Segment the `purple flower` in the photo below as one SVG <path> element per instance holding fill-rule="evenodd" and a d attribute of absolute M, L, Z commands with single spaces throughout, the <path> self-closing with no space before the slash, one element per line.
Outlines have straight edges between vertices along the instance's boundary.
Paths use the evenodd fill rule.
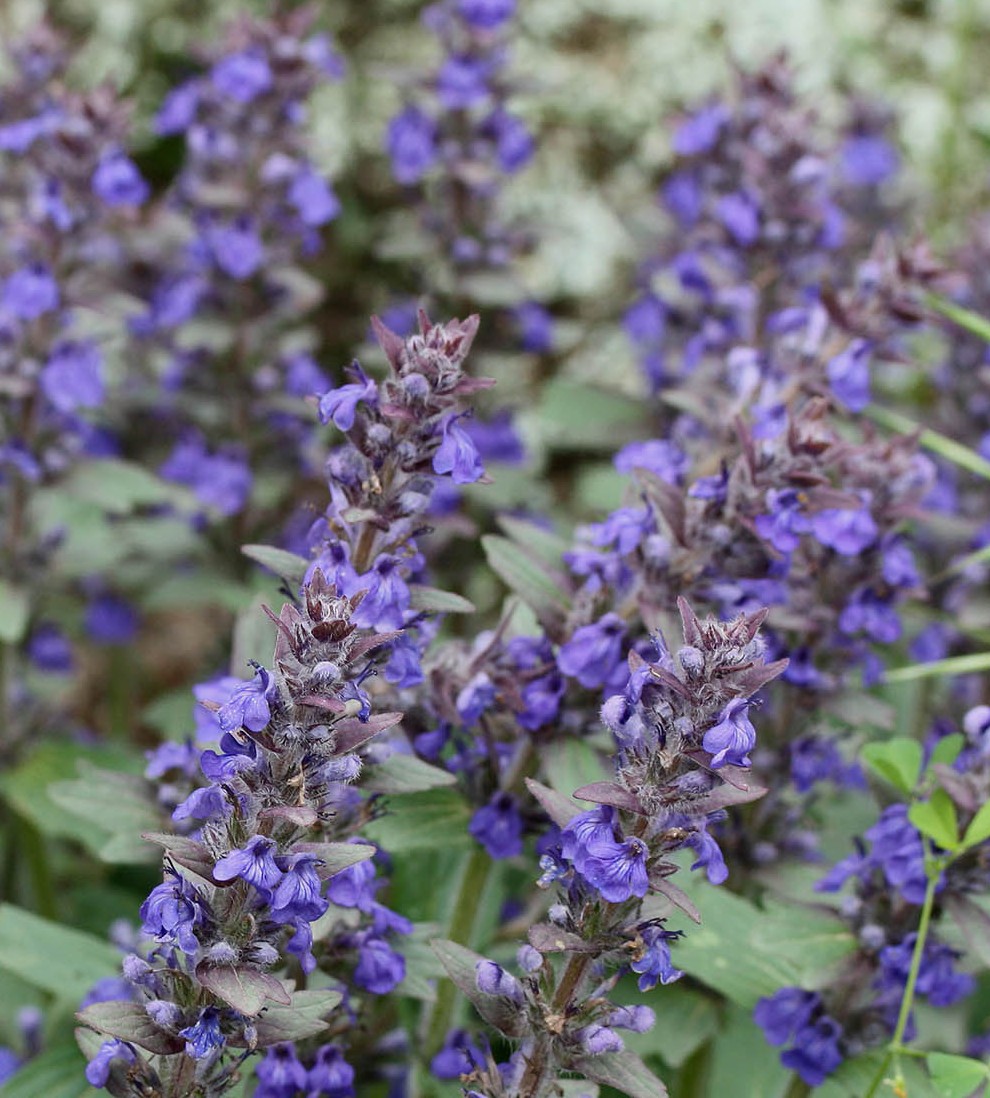
<path fill-rule="evenodd" d="M 913 551 L 904 539 L 896 536 L 885 538 L 880 544 L 881 558 L 881 570 L 884 581 L 893 587 L 910 588 L 920 586 L 921 580 L 916 564 Z"/>
<path fill-rule="evenodd" d="M 526 1001 L 523 990 L 517 979 L 496 963 L 487 959 L 477 962 L 475 979 L 478 989 L 485 995 L 503 997 L 520 1006 Z"/>
<path fill-rule="evenodd" d="M 466 484 L 475 482 L 484 476 L 484 468 L 477 448 L 468 433 L 457 424 L 458 415 L 451 413 L 442 420 L 442 442 L 434 455 L 432 464 L 434 472 L 441 475 L 449 473 L 455 484 Z"/>
<path fill-rule="evenodd" d="M 496 695 L 496 690 L 488 674 L 482 671 L 476 674 L 459 692 L 456 699 L 456 708 L 465 726 L 470 726 L 476 723 L 480 717 L 494 702 Z"/>
<path fill-rule="evenodd" d="M 624 474 L 632 474 L 636 468 L 645 468 L 670 484 L 678 484 L 685 473 L 688 463 L 686 456 L 677 445 L 667 440 L 656 440 L 628 443 L 614 456 L 613 463 L 617 471 Z"/>
<path fill-rule="evenodd" d="M 288 1041 L 271 1046 L 267 1049 L 264 1057 L 254 1068 L 261 1085 L 254 1092 L 255 1098 L 293 1098 L 299 1090 L 308 1090 L 308 1074 L 306 1069 L 297 1058 L 294 1044 Z"/>
<path fill-rule="evenodd" d="M 339 200 L 326 180 L 310 166 L 305 166 L 293 178 L 288 190 L 288 200 L 296 209 L 303 224 L 314 227 L 322 225 L 336 218 L 340 212 L 341 206 Z"/>
<path fill-rule="evenodd" d="M 868 187 L 878 186 L 897 172 L 900 164 L 899 156 L 890 142 L 880 135 L 865 133 L 853 135 L 846 139 L 841 149 L 841 164 L 843 173 L 847 181 L 855 186 Z"/>
<path fill-rule="evenodd" d="M 391 948 L 382 938 L 371 937 L 359 946 L 359 959 L 353 975 L 355 983 L 369 992 L 381 995 L 389 993 L 405 978 L 405 959 Z"/>
<path fill-rule="evenodd" d="M 441 105 L 448 110 L 466 109 L 484 100 L 488 94 L 486 79 L 486 64 L 468 56 L 453 56 L 446 59 L 437 76 L 436 91 Z"/>
<path fill-rule="evenodd" d="M 901 636 L 901 622 L 890 597 L 882 597 L 869 588 L 861 588 L 855 591 L 841 612 L 838 623 L 840 630 L 850 636 L 862 633 L 877 643 L 893 643 Z"/>
<path fill-rule="evenodd" d="M 748 247 L 757 241 L 760 233 L 759 208 L 751 196 L 743 192 L 735 192 L 724 196 L 718 201 L 718 217 L 736 243 L 742 247 Z"/>
<path fill-rule="evenodd" d="M 99 643 L 119 645 L 128 643 L 135 636 L 138 626 L 138 618 L 132 604 L 111 594 L 103 594 L 94 598 L 87 607 L 84 623 L 87 632 L 92 639 Z"/>
<path fill-rule="evenodd" d="M 151 936 L 163 944 L 177 944 L 182 951 L 190 956 L 194 956 L 199 948 L 199 942 L 194 932 L 195 927 L 203 925 L 206 920 L 205 909 L 195 888 L 175 874 L 153 890 L 142 905 L 139 913 L 142 920 L 142 932 Z"/>
<path fill-rule="evenodd" d="M 698 855 L 697 860 L 690 867 L 692 871 L 701 868 L 705 869 L 707 878 L 711 884 L 719 884 L 724 883 L 728 876 L 728 870 L 720 848 L 714 837 L 708 832 L 707 827 L 702 827 L 690 835 L 686 841 L 686 845 L 692 847 Z"/>
<path fill-rule="evenodd" d="M 649 849 L 639 838 L 630 837 L 619 843 L 609 840 L 593 841 L 589 844 L 580 869 L 583 876 L 597 889 L 604 899 L 613 903 L 622 903 L 632 898 L 645 896 L 649 886 L 646 864 Z"/>
<path fill-rule="evenodd" d="M 748 708 L 752 702 L 737 697 L 729 702 L 721 714 L 718 722 L 704 734 L 703 743 L 704 749 L 712 754 L 711 767 L 716 769 L 728 763 L 735 766 L 748 767 L 751 763 L 748 753 L 755 746 L 756 738 L 755 729 L 748 717 Z"/>
<path fill-rule="evenodd" d="M 522 837 L 523 823 L 514 797 L 508 793 L 500 792 L 493 795 L 487 804 L 476 811 L 469 824 L 469 832 L 485 849 L 493 859 L 498 860 L 509 858 L 522 853 L 523 847 Z"/>
<path fill-rule="evenodd" d="M 100 979 L 91 987 L 79 1004 L 80 1011 L 90 1004 L 117 1001 L 128 1001 L 132 999 L 133 988 L 129 982 L 122 977 L 111 976 Z"/>
<path fill-rule="evenodd" d="M 357 362 L 351 365 L 350 372 L 357 380 L 326 392 L 319 399 L 319 414 L 321 422 L 325 424 L 332 421 L 336 427 L 342 431 L 349 431 L 354 425 L 357 405 L 362 402 L 375 406 L 378 401 L 378 392 L 376 383 L 365 374 Z"/>
<path fill-rule="evenodd" d="M 232 806 L 221 785 L 212 784 L 194 789 L 185 800 L 174 808 L 171 819 L 176 822 L 191 818 L 199 820 L 220 819 L 231 814 Z"/>
<path fill-rule="evenodd" d="M 435 1077 L 442 1080 L 457 1080 L 461 1075 L 470 1073 L 473 1069 L 483 1067 L 485 1062 L 484 1054 L 473 1042 L 469 1033 L 462 1029 L 455 1029 L 448 1033 L 441 1048 L 431 1061 L 430 1070 Z"/>
<path fill-rule="evenodd" d="M 824 1014 L 814 1022 L 804 1025 L 795 1035 L 795 1047 L 782 1053 L 780 1059 L 783 1066 L 797 1073 L 804 1082 L 813 1088 L 821 1085 L 829 1075 L 837 1069 L 844 1059 L 838 1047 L 842 1032 L 838 1022 Z"/>
<path fill-rule="evenodd" d="M 872 351 L 872 346 L 867 340 L 855 339 L 845 349 L 831 359 L 826 368 L 830 388 L 836 399 L 846 408 L 853 412 L 861 412 L 870 402 L 870 381 L 869 368 Z"/>
<path fill-rule="evenodd" d="M 0 1087 L 13 1077 L 22 1065 L 22 1061 L 12 1049 L 4 1046 L 0 1046 Z M 89 1077 L 87 1067 L 87 1079 Z"/>
<path fill-rule="evenodd" d="M 796 549 L 800 543 L 800 535 L 809 531 L 810 521 L 804 511 L 804 498 L 798 491 L 791 489 L 779 490 L 769 489 L 766 496 L 767 513 L 756 516 L 754 523 L 755 528 L 760 537 L 769 542 L 781 553 L 789 553 Z"/>
<path fill-rule="evenodd" d="M 267 59 L 260 49 L 249 49 L 242 52 L 230 55 L 217 62 L 212 69 L 211 77 L 214 87 L 222 94 L 240 103 L 248 103 L 269 89 L 273 82 L 272 73 Z"/>
<path fill-rule="evenodd" d="M 925 943 L 916 985 L 917 994 L 927 997 L 932 1006 L 943 1007 L 949 1006 L 972 993 L 977 984 L 971 975 L 954 971 L 954 961 L 960 955 L 944 944 L 930 938 Z M 880 970 L 875 986 L 895 1003 L 899 1002 L 908 978 L 917 935 L 912 932 L 899 943 L 885 947 L 879 952 Z"/>
<path fill-rule="evenodd" d="M 569 641 L 561 647 L 557 657 L 557 664 L 564 674 L 577 679 L 580 684 L 589 688 L 601 687 L 610 679 L 621 659 L 625 638 L 625 624 L 619 616 L 609 612 L 596 622 L 577 629 Z"/>
<path fill-rule="evenodd" d="M 512 412 L 505 410 L 498 413 L 487 421 L 476 418 L 469 420 L 465 428 L 483 460 L 499 461 L 510 464 L 519 464 L 526 458 L 522 442 L 512 422 Z"/>
<path fill-rule="evenodd" d="M 32 632 L 27 644 L 27 653 L 33 663 L 42 671 L 60 674 L 71 672 L 73 665 L 72 648 L 67 638 L 57 626 L 51 623 L 40 623 Z"/>
<path fill-rule="evenodd" d="M 98 407 L 104 400 L 104 389 L 101 375 L 103 363 L 102 355 L 97 345 L 88 341 L 63 341 L 57 343 L 41 373 L 41 388 L 50 402 L 58 411 L 69 413 L 81 407 Z"/>
<path fill-rule="evenodd" d="M 865 834 L 872 844 L 869 858 L 871 864 L 880 866 L 889 884 L 900 891 L 907 901 L 919 905 L 923 902 L 927 883 L 924 861 L 924 847 L 920 834 L 908 818 L 908 807 L 900 803 L 885 808 L 878 821 Z"/>
<path fill-rule="evenodd" d="M 352 622 L 364 628 L 373 628 L 379 631 L 402 629 L 410 605 L 411 595 L 408 587 L 400 572 L 400 561 L 395 557 L 383 555 L 378 558 L 370 571 L 360 575 L 350 582 L 346 590 L 347 595 L 353 595 L 361 591 L 365 592 L 364 599 L 352 615 Z"/>
<path fill-rule="evenodd" d="M 656 1020 L 655 1012 L 651 1008 L 644 1005 L 619 1006 L 607 1016 L 607 1024 L 612 1027 L 626 1029 L 638 1033 L 645 1033 L 654 1027 Z"/>
<path fill-rule="evenodd" d="M 458 11 L 462 18 L 476 28 L 484 30 L 493 29 L 510 19 L 515 14 L 516 0 L 458 0 Z"/>
<path fill-rule="evenodd" d="M 653 923 L 642 928 L 640 932 L 642 946 L 630 965 L 632 971 L 639 975 L 638 987 L 641 992 L 651 990 L 659 982 L 664 985 L 674 982 L 684 974 L 673 966 L 671 956 L 669 943 L 681 936 L 680 932 L 667 930 Z"/>
<path fill-rule="evenodd" d="M 240 217 L 229 223 L 215 223 L 208 225 L 204 233 L 204 238 L 217 265 L 224 273 L 237 280 L 245 280 L 258 271 L 264 260 L 264 248 L 249 217 Z"/>
<path fill-rule="evenodd" d="M 784 987 L 770 996 L 759 999 L 753 1011 L 753 1020 L 763 1029 L 766 1042 L 778 1047 L 788 1042 L 796 1031 L 805 1027 L 822 1002 L 819 994 L 794 987 Z"/>
<path fill-rule="evenodd" d="M 224 1047 L 225 1039 L 220 1031 L 219 1012 L 215 1007 L 206 1007 L 201 1012 L 196 1025 L 179 1030 L 179 1036 L 186 1038 L 186 1054 L 198 1060 L 214 1056 Z"/>
<path fill-rule="evenodd" d="M 623 319 L 623 327 L 628 337 L 638 346 L 648 347 L 661 343 L 665 332 L 667 311 L 662 301 L 649 293 L 641 297 L 626 310 Z"/>
<path fill-rule="evenodd" d="M 341 1049 L 331 1043 L 320 1047 L 315 1055 L 313 1067 L 309 1071 L 308 1081 L 309 1093 L 317 1094 L 326 1098 L 352 1098 L 355 1093 L 354 1086 L 355 1070 L 345 1059 Z"/>
<path fill-rule="evenodd" d="M 490 117 L 487 124 L 495 138 L 497 158 L 501 169 L 508 174 L 516 173 L 531 159 L 534 148 L 533 138 L 523 121 L 509 112 L 500 110 Z"/>
<path fill-rule="evenodd" d="M 624 1043 L 620 1035 L 610 1028 L 600 1024 L 593 1024 L 575 1031 L 574 1036 L 580 1041 L 583 1051 L 593 1056 L 621 1051 L 624 1047 Z"/>
<path fill-rule="evenodd" d="M 532 353 L 541 354 L 550 351 L 553 345 L 553 317 L 543 305 L 533 301 L 527 301 L 515 307 L 513 313 L 521 345 L 524 350 Z"/>
<path fill-rule="evenodd" d="M 275 921 L 287 922 L 298 917 L 313 922 L 325 913 L 330 904 L 321 896 L 322 882 L 315 868 L 317 859 L 312 854 L 291 854 L 286 860 L 288 864 L 284 875 L 275 888 L 270 904 Z"/>
<path fill-rule="evenodd" d="M 237 687 L 233 692 L 228 702 L 218 710 L 217 717 L 220 728 L 225 732 L 235 732 L 241 728 L 246 728 L 251 731 L 258 732 L 265 728 L 271 719 L 271 711 L 268 696 L 272 686 L 271 677 L 265 668 L 258 667 L 252 680 Z"/>
<path fill-rule="evenodd" d="M 110 1077 L 110 1070 L 112 1062 L 119 1059 L 131 1064 L 136 1062 L 137 1056 L 133 1047 L 117 1038 L 103 1043 L 93 1060 L 86 1067 L 85 1076 L 90 1085 L 97 1088 L 105 1087 Z"/>
<path fill-rule="evenodd" d="M 94 193 L 109 207 L 128 206 L 138 206 L 144 203 L 150 195 L 150 189 L 134 162 L 121 151 L 117 150 L 102 157 L 93 175 L 92 184 Z"/>
<path fill-rule="evenodd" d="M 864 507 L 859 509 L 831 508 L 816 512 L 810 517 L 811 529 L 814 536 L 822 545 L 833 549 L 841 555 L 850 556 L 858 555 L 875 542 L 879 534 L 879 530 L 868 509 Z"/>
<path fill-rule="evenodd" d="M 245 844 L 244 848 L 234 850 L 218 860 L 213 870 L 214 879 L 222 882 L 231 881 L 238 877 L 248 882 L 261 892 L 266 893 L 279 884 L 283 877 L 283 873 L 276 864 L 273 851 L 277 849 L 277 844 L 272 840 L 260 835 L 255 835 Z"/>
<path fill-rule="evenodd" d="M 185 132 L 195 119 L 199 102 L 199 89 L 195 81 L 189 81 L 174 88 L 167 95 L 155 118 L 155 131 L 160 135 L 170 135 Z"/>
<path fill-rule="evenodd" d="M 437 128 L 434 120 L 418 108 L 409 106 L 389 122 L 386 138 L 386 147 L 392 162 L 392 170 L 397 182 L 406 185 L 418 182 L 437 160 Z"/>
<path fill-rule="evenodd" d="M 690 156 L 709 151 L 716 143 L 722 128 L 728 120 L 728 110 L 721 104 L 713 104 L 700 110 L 685 120 L 674 133 L 672 144 L 674 152 L 682 156 Z"/>
<path fill-rule="evenodd" d="M 4 284 L 0 301 L 2 308 L 21 320 L 30 321 L 57 307 L 60 299 L 58 287 L 48 268 L 41 264 L 35 264 L 19 269 L 9 276 Z"/>
<path fill-rule="evenodd" d="M 699 218 L 703 205 L 703 194 L 698 175 L 695 171 L 679 171 L 671 174 L 662 186 L 661 195 L 663 202 L 684 228 L 692 226 Z"/>

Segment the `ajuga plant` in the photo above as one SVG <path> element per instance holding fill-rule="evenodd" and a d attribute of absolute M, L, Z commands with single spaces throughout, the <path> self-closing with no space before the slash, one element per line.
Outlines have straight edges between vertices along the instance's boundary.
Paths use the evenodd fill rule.
<path fill-rule="evenodd" d="M 312 31 L 312 9 L 299 9 L 290 16 L 266 22 L 243 19 L 229 27 L 222 48 L 211 50 L 209 69 L 169 91 L 154 120 L 158 136 L 182 141 L 182 162 L 161 199 L 134 263 L 135 288 L 144 300 L 142 312 L 133 319 L 131 352 L 145 363 L 146 387 L 134 389 L 135 421 L 143 433 L 138 443 L 148 449 L 148 434 L 172 448 L 160 468 L 163 476 L 193 489 L 206 515 L 226 520 L 237 514 L 241 541 L 249 532 L 253 479 L 273 487 L 255 494 L 275 499 L 290 495 L 289 486 L 311 484 L 317 458 L 304 398 L 327 387 L 329 380 L 316 363 L 303 317 L 318 303 L 322 292 L 305 267 L 322 247 L 322 229 L 339 215 L 341 202 L 308 152 L 305 129 L 309 99 L 319 84 L 341 77 L 343 68 L 326 35 Z"/>
<path fill-rule="evenodd" d="M 1 758 L 48 727 L 57 717 L 40 699 L 47 691 L 29 689 L 21 673 L 27 667 L 44 674 L 65 675 L 73 666 L 73 648 L 53 609 L 71 585 L 57 579 L 53 559 L 64 537 L 55 523 L 47 523 L 34 505 L 40 492 L 65 480 L 80 460 L 114 453 L 116 446 L 105 409 L 110 383 L 106 349 L 120 344 L 124 327 L 104 320 L 105 301 L 122 289 L 128 252 L 121 238 L 135 223 L 150 194 L 148 186 L 126 151 L 130 109 L 106 86 L 85 94 L 70 91 L 61 82 L 70 51 L 50 27 L 43 26 L 10 49 L 10 77 L 0 93 L 0 333 L 3 398 L 0 402 L 0 497 L 2 509 L 3 647 Z M 109 590 L 101 589 L 85 620 L 96 642 L 117 624 L 126 639 L 134 629 L 129 610 Z"/>

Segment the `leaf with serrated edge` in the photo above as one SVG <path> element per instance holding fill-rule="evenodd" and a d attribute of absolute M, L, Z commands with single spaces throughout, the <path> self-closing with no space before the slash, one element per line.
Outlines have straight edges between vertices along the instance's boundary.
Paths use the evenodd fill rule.
<path fill-rule="evenodd" d="M 325 1018 L 340 1002 L 342 997 L 338 992 L 319 990 L 294 991 L 289 1007 L 270 1003 L 257 1020 L 258 1047 L 265 1048 L 284 1041 L 296 1041 L 319 1035 L 326 1029 L 328 1024 Z"/>
<path fill-rule="evenodd" d="M 202 962 L 196 967 L 196 977 L 205 988 L 241 1013 L 252 1017 L 258 1014 L 269 1000 L 287 1005 L 291 1004 L 291 997 L 279 980 L 267 973 L 243 966 L 225 965 L 212 965 Z"/>

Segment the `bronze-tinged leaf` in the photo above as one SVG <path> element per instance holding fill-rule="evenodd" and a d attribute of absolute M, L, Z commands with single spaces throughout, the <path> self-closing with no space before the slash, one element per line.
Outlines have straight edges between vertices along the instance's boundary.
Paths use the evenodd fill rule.
<path fill-rule="evenodd" d="M 241 1013 L 251 1017 L 258 1015 L 267 1002 L 271 1001 L 287 1005 L 291 1004 L 291 996 L 282 983 L 272 975 L 247 966 L 229 965 L 212 965 L 204 960 L 196 968 L 196 977 L 203 987 Z"/>
<path fill-rule="evenodd" d="M 616 1089 L 630 1098 L 668 1098 L 668 1091 L 662 1081 L 654 1075 L 636 1055 L 627 1050 L 593 1056 L 582 1056 L 572 1059 L 567 1066 L 593 1082 Z"/>
<path fill-rule="evenodd" d="M 150 832 L 142 832 L 142 838 L 163 848 L 174 863 L 188 869 L 207 881 L 212 881 L 212 873 L 215 863 L 204 845 L 193 839 L 168 833 Z"/>
<path fill-rule="evenodd" d="M 338 992 L 323 990 L 306 990 L 292 992 L 290 1005 L 269 1004 L 257 1020 L 257 1047 L 266 1048 L 281 1042 L 302 1040 L 317 1036 L 326 1030 L 328 1024 L 325 1019 L 341 1001 L 341 996 Z"/>
<path fill-rule="evenodd" d="M 382 732 L 399 723 L 405 714 L 399 712 L 374 713 L 364 722 L 355 717 L 342 718 L 332 725 L 336 737 L 336 754 L 343 754 L 355 750 Z"/>
<path fill-rule="evenodd" d="M 79 1022 L 102 1034 L 129 1042 L 157 1055 L 172 1055 L 182 1051 L 185 1044 L 184 1039 L 168 1033 L 153 1022 L 142 1005 L 129 1001 L 118 1000 L 91 1004 L 75 1015 Z"/>
<path fill-rule="evenodd" d="M 316 811 L 309 805 L 275 806 L 261 810 L 258 815 L 260 819 L 284 819 L 300 827 L 311 827 L 318 819 Z"/>
<path fill-rule="evenodd" d="M 585 810 L 574 803 L 571 799 L 533 779 L 526 777 L 525 783 L 530 792 L 543 808 L 554 823 L 561 827 L 566 826 L 573 818 Z"/>
<path fill-rule="evenodd" d="M 581 787 L 572 794 L 574 798 L 599 804 L 608 805 L 640 815 L 648 815 L 647 811 L 633 793 L 623 787 L 611 782 L 594 782 Z"/>
<path fill-rule="evenodd" d="M 653 891 L 662 895 L 672 904 L 683 912 L 696 923 L 700 925 L 702 921 L 701 915 L 694 903 L 686 893 L 667 879 L 662 873 L 651 871 L 649 877 L 650 886 Z"/>
<path fill-rule="evenodd" d="M 530 945 L 540 953 L 572 952 L 593 953 L 600 951 L 600 943 L 585 940 L 578 935 L 545 922 L 536 924 L 529 928 L 527 935 Z"/>

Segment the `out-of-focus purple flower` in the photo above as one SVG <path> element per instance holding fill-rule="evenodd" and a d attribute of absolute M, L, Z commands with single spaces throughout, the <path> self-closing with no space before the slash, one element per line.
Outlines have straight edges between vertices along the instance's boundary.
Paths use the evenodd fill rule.
<path fill-rule="evenodd" d="M 284 1042 L 269 1047 L 254 1069 L 260 1085 L 254 1092 L 255 1098 L 287 1098 L 294 1095 L 300 1090 L 308 1090 L 308 1074 L 304 1065 L 297 1059 L 294 1043 Z"/>
<path fill-rule="evenodd" d="M 718 203 L 717 210 L 719 219 L 737 244 L 746 248 L 759 240 L 760 230 L 759 207 L 751 196 L 743 192 L 734 192 L 721 197 Z"/>
<path fill-rule="evenodd" d="M 666 309 L 662 301 L 654 295 L 648 294 L 636 300 L 626 311 L 623 318 L 623 327 L 629 338 L 638 346 L 649 347 L 661 343 L 666 327 Z"/>
<path fill-rule="evenodd" d="M 109 207 L 130 206 L 139 206 L 149 198 L 150 189 L 132 160 L 119 150 L 114 150 L 101 159 L 93 175 L 92 184 L 94 193 Z"/>
<path fill-rule="evenodd" d="M 487 804 L 476 810 L 469 824 L 469 832 L 485 849 L 493 859 L 500 860 L 516 856 L 523 851 L 523 824 L 515 798 L 509 793 L 500 792 L 493 795 Z"/>
<path fill-rule="evenodd" d="M 85 629 L 91 638 L 99 643 L 112 644 L 125 644 L 132 640 L 138 628 L 138 617 L 132 605 L 124 600 L 111 594 L 102 594 L 94 598 L 88 605 L 84 620 Z"/>
<path fill-rule="evenodd" d="M 110 1074 L 110 1068 L 113 1061 L 119 1059 L 129 1063 L 134 1063 L 137 1058 L 136 1052 L 132 1046 L 118 1039 L 113 1039 L 103 1043 L 93 1060 L 86 1067 L 85 1076 L 90 1085 L 97 1088 L 103 1088 L 109 1080 Z"/>
<path fill-rule="evenodd" d="M 889 884 L 900 891 L 907 901 L 919 905 L 923 902 L 927 884 L 924 849 L 920 834 L 908 818 L 907 805 L 895 804 L 884 809 L 878 821 L 865 834 L 872 844 L 869 859 L 872 864 L 880 866 Z"/>
<path fill-rule="evenodd" d="M 625 622 L 617 615 L 609 612 L 596 622 L 577 629 L 569 641 L 561 647 L 557 657 L 557 664 L 564 674 L 577 679 L 580 684 L 589 688 L 602 687 L 613 674 L 622 657 L 625 638 Z"/>
<path fill-rule="evenodd" d="M 326 180 L 312 166 L 304 166 L 293 178 L 289 186 L 287 196 L 290 203 L 297 211 L 301 220 L 305 225 L 314 227 L 322 225 L 336 218 L 340 212 L 341 206 L 339 200 Z"/>
<path fill-rule="evenodd" d="M 817 993 L 803 990 L 797 987 L 784 987 L 770 996 L 759 999 L 753 1011 L 753 1020 L 763 1029 L 766 1042 L 777 1047 L 788 1042 L 796 1031 L 807 1025 L 815 1011 L 821 1006 L 822 1000 Z"/>
<path fill-rule="evenodd" d="M 832 358 L 827 364 L 826 372 L 830 388 L 836 399 L 846 408 L 853 412 L 861 412 L 871 401 L 869 369 L 873 346 L 867 341 L 862 339 L 855 339 L 847 347 Z"/>
<path fill-rule="evenodd" d="M 884 580 L 893 587 L 910 588 L 920 586 L 921 580 L 916 564 L 913 551 L 904 539 L 896 536 L 885 538 L 881 545 L 881 570 Z"/>
<path fill-rule="evenodd" d="M 455 703 L 459 715 L 466 726 L 470 726 L 477 722 L 482 713 L 492 705 L 496 695 L 495 687 L 487 673 L 483 671 L 477 673 L 459 692 Z"/>
<path fill-rule="evenodd" d="M 113 976 L 100 979 L 91 987 L 79 1004 L 80 1011 L 90 1005 L 96 1003 L 132 1000 L 133 986 L 125 979 L 119 976 Z"/>
<path fill-rule="evenodd" d="M 800 535 L 808 532 L 810 528 L 810 521 L 804 509 L 804 501 L 802 495 L 794 489 L 775 490 L 770 488 L 766 496 L 767 513 L 756 516 L 754 523 L 755 528 L 760 537 L 768 541 L 781 553 L 789 553 L 796 549 L 800 543 Z"/>
<path fill-rule="evenodd" d="M 780 1060 L 783 1066 L 793 1071 L 810 1087 L 820 1086 L 844 1061 L 838 1044 L 843 1032 L 838 1022 L 824 1014 L 814 1022 L 806 1024 L 795 1035 L 795 1046 L 781 1054 Z"/>
<path fill-rule="evenodd" d="M 443 1080 L 455 1080 L 477 1068 L 483 1067 L 485 1062 L 484 1054 L 473 1041 L 469 1033 L 462 1029 L 455 1029 L 448 1033 L 441 1048 L 431 1061 L 430 1070 L 436 1078 Z"/>
<path fill-rule="evenodd" d="M 257 272 L 264 260 L 264 247 L 250 218 L 242 216 L 229 223 L 211 223 L 205 228 L 204 237 L 216 265 L 225 273 L 237 280 L 245 280 Z"/>
<path fill-rule="evenodd" d="M 661 188 L 661 197 L 663 202 L 684 228 L 692 226 L 699 218 L 703 205 L 703 198 L 701 186 L 697 173 L 693 171 L 679 171 L 671 174 Z"/>
<path fill-rule="evenodd" d="M 541 354 L 549 352 L 553 345 L 553 319 L 549 311 L 539 303 L 532 301 L 527 301 L 515 307 L 513 313 L 521 345 L 524 350 L 532 353 Z"/>
<path fill-rule="evenodd" d="M 855 591 L 840 614 L 839 621 L 839 628 L 850 637 L 861 633 L 877 643 L 893 643 L 901 636 L 901 622 L 891 599 L 878 594 L 870 588 L 861 588 Z"/>
<path fill-rule="evenodd" d="M 442 425 L 442 441 L 433 458 L 433 470 L 438 474 L 450 474 L 454 483 L 460 484 L 474 483 L 484 476 L 484 467 L 478 450 L 468 433 L 457 423 L 458 415 L 452 413 L 444 418 Z"/>
<path fill-rule="evenodd" d="M 681 123 L 674 134 L 672 142 L 673 151 L 680 156 L 693 156 L 710 150 L 718 140 L 719 135 L 729 116 L 726 107 L 719 102 L 701 109 Z"/>
<path fill-rule="evenodd" d="M 848 182 L 855 186 L 869 187 L 880 185 L 895 174 L 900 166 L 900 159 L 894 147 L 886 138 L 875 134 L 863 133 L 849 136 L 841 147 L 841 164 L 843 174 Z"/>
<path fill-rule="evenodd" d="M 533 137 L 523 121 L 508 111 L 498 110 L 488 121 L 487 126 L 494 135 L 499 166 L 508 174 L 513 174 L 525 166 L 532 157 L 534 149 Z"/>
<path fill-rule="evenodd" d="M 259 49 L 248 49 L 223 58 L 214 65 L 211 76 L 214 87 L 222 94 L 240 103 L 249 103 L 270 88 L 273 82 L 272 72 L 265 54 Z"/>
<path fill-rule="evenodd" d="M 736 698 L 730 701 L 722 712 L 718 722 L 704 734 L 703 743 L 704 749 L 712 754 L 711 766 L 714 770 L 727 763 L 745 768 L 752 764 L 748 754 L 756 743 L 756 731 L 748 717 L 748 710 L 751 703 L 748 699 Z"/>
<path fill-rule="evenodd" d="M 466 421 L 464 429 L 473 441 L 482 459 L 513 464 L 521 463 L 526 457 L 522 442 L 514 427 L 511 411 L 505 410 L 498 413 L 488 421 L 475 418 Z"/>
<path fill-rule="evenodd" d="M 879 534 L 878 528 L 866 506 L 858 509 L 833 508 L 821 510 L 810 516 L 811 533 L 824 546 L 834 549 L 838 554 L 855 557 L 875 542 Z"/>
<path fill-rule="evenodd" d="M 613 464 L 618 472 L 629 475 L 637 468 L 644 468 L 671 484 L 678 484 L 686 471 L 688 464 L 688 459 L 682 450 L 674 443 L 664 438 L 630 443 L 618 451 L 613 460 Z"/>
<path fill-rule="evenodd" d="M 389 123 L 386 136 L 386 147 L 392 162 L 393 175 L 400 184 L 409 185 L 418 182 L 437 161 L 437 127 L 434 119 L 416 107 L 408 106 Z"/>
<path fill-rule="evenodd" d="M 18 269 L 5 280 L 0 298 L 0 307 L 21 320 L 31 321 L 52 310 L 58 306 L 60 298 L 58 287 L 48 268 L 40 263 Z"/>
<path fill-rule="evenodd" d="M 195 119 L 199 103 L 200 93 L 195 81 L 190 81 L 174 88 L 167 94 L 155 118 L 155 132 L 164 136 L 185 132 Z"/>
<path fill-rule="evenodd" d="M 458 0 L 458 12 L 464 20 L 479 29 L 488 30 L 494 29 L 513 17 L 516 7 L 516 0 Z"/>
<path fill-rule="evenodd" d="M 99 347 L 90 341 L 63 340 L 56 343 L 41 373 L 41 387 L 47 398 L 57 410 L 68 413 L 82 407 L 97 407 L 102 404 L 104 397 L 102 374 L 103 359 Z"/>
<path fill-rule="evenodd" d="M 252 474 L 243 460 L 231 454 L 222 453 L 210 454 L 202 437 L 192 436 L 178 443 L 159 471 L 164 478 L 190 486 L 203 506 L 215 509 L 221 515 L 229 516 L 238 513 L 246 504 L 252 485 Z"/>
<path fill-rule="evenodd" d="M 441 105 L 448 110 L 467 109 L 483 101 L 488 96 L 487 77 L 487 66 L 471 56 L 451 56 L 443 64 L 436 78 L 436 92 Z"/>
<path fill-rule="evenodd" d="M 354 981 L 361 987 L 375 994 L 383 995 L 393 990 L 405 978 L 405 960 L 382 939 L 372 937 L 360 945 L 358 963 L 354 971 Z"/>
<path fill-rule="evenodd" d="M 70 672 L 73 666 L 72 648 L 67 638 L 57 626 L 51 623 L 40 623 L 32 632 L 27 643 L 27 653 L 32 662 L 41 670 L 52 673 L 62 674 Z"/>
<path fill-rule="evenodd" d="M 318 1049 L 308 1076 L 308 1093 L 321 1095 L 327 1098 L 353 1098 L 355 1093 L 354 1086 L 355 1070 L 344 1058 L 342 1050 L 337 1045 L 325 1044 Z"/>

